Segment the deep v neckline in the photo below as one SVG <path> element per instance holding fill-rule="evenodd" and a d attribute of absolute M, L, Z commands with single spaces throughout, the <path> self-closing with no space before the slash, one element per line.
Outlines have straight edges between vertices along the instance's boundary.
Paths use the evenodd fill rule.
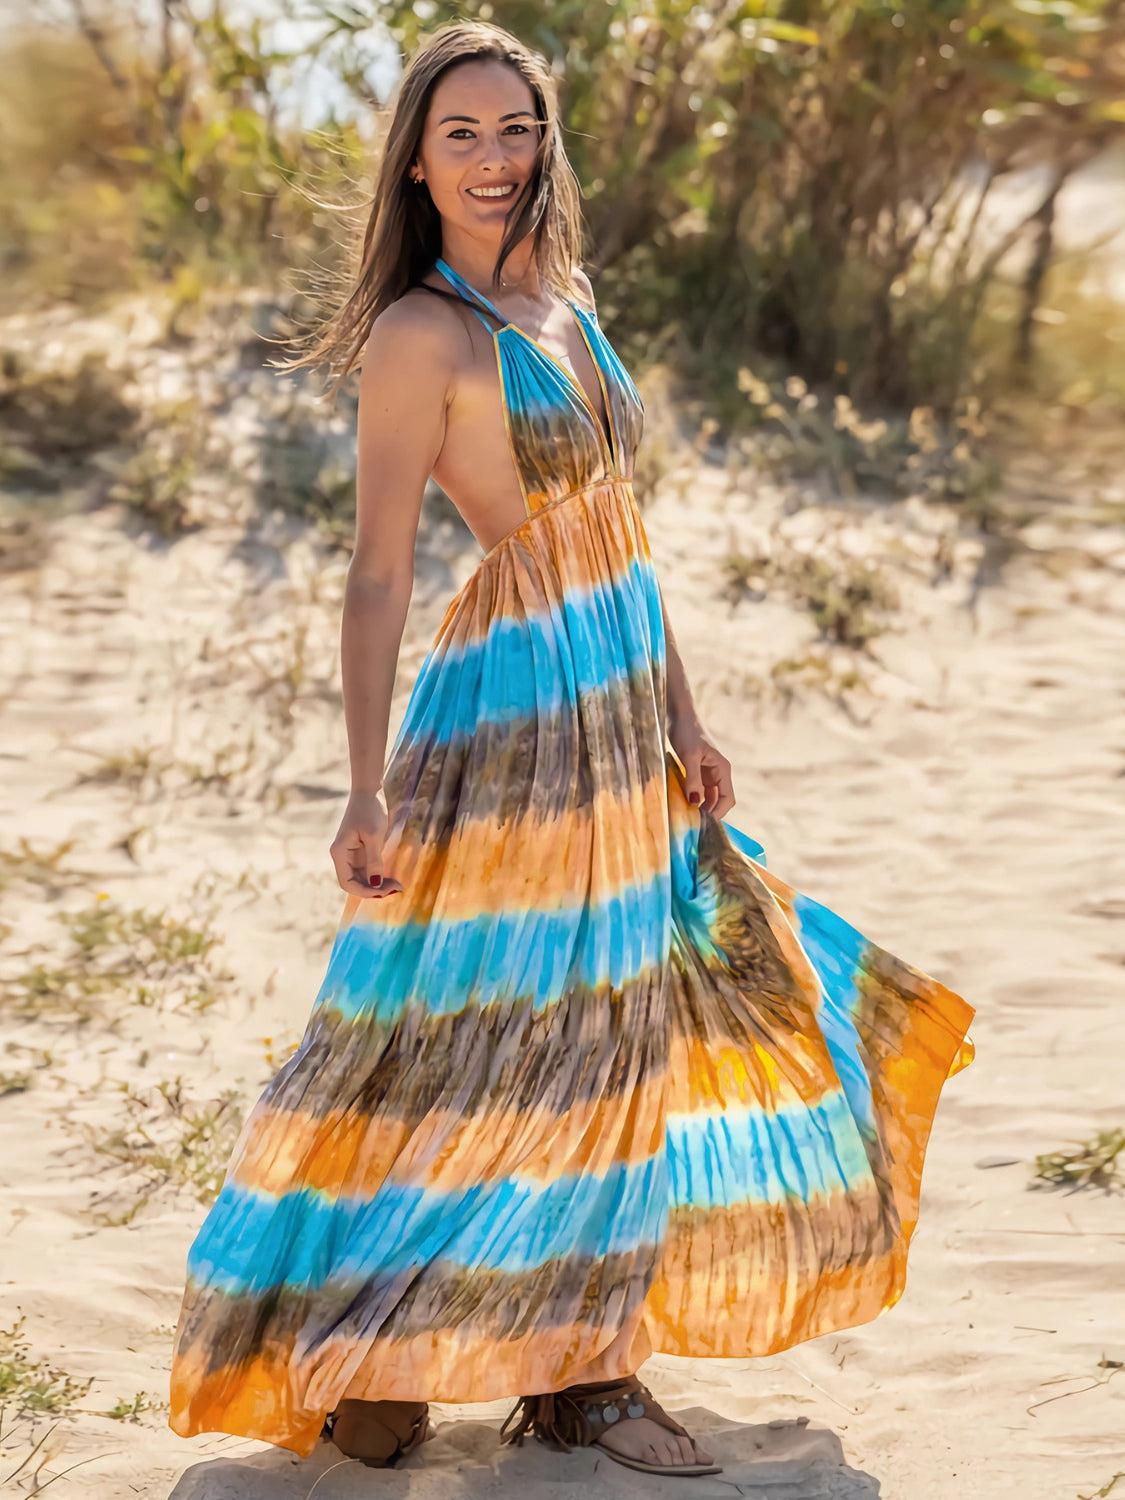
<path fill-rule="evenodd" d="M 554 365 L 561 373 L 588 413 L 597 432 L 606 462 L 608 473 L 618 473 L 618 445 L 611 400 L 602 368 L 576 304 L 569 298 L 562 299 L 569 310 L 591 359 L 604 402 L 606 417 L 603 422 L 578 375 L 537 339 L 508 318 L 489 300 L 442 258 L 438 256 L 434 266 L 456 287 L 464 288 L 503 325 L 490 331 L 494 339 L 503 332 L 512 331 Z"/>

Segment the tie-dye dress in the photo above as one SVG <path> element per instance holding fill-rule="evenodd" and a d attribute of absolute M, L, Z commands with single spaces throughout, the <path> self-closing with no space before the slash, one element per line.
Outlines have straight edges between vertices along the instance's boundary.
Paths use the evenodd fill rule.
<path fill-rule="evenodd" d="M 642 427 L 643 403 L 592 311 L 570 304 L 598 373 L 609 429 L 569 369 L 439 259 L 437 267 L 490 331 L 527 518 L 487 552 L 448 606 L 415 682 L 384 774 L 391 821 L 384 861 L 405 891 L 382 901 L 348 896 L 303 1039 L 249 1113 L 220 1193 L 191 1247 L 172 1370 L 170 1426 L 182 1436 L 219 1429 L 308 1454 L 341 1398 L 490 1401 L 633 1372 L 652 1353 L 747 1358 L 870 1321 L 902 1296 L 927 1143 L 943 1082 L 973 1059 L 970 1004 L 768 870 L 760 843 L 685 799 L 681 766 L 666 742 L 666 646 L 657 577 L 630 478 Z"/>

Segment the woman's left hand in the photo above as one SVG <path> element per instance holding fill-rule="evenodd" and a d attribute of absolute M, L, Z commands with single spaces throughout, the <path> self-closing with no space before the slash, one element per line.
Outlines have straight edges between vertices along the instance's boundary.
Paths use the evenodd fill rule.
<path fill-rule="evenodd" d="M 697 718 L 693 715 L 685 719 L 670 718 L 668 724 L 668 740 L 685 769 L 684 790 L 690 802 L 706 808 L 717 818 L 723 818 L 735 805 L 730 762 L 715 746 L 703 730 Z"/>

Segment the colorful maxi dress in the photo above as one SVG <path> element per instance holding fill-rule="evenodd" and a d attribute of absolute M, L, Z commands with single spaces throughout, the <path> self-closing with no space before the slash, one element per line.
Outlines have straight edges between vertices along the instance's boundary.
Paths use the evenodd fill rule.
<path fill-rule="evenodd" d="M 570 304 L 598 373 L 609 429 L 567 368 L 439 259 L 437 267 L 490 331 L 527 518 L 489 551 L 449 604 L 417 677 L 385 770 L 390 823 L 384 859 L 405 890 L 384 901 L 348 897 L 304 1037 L 247 1117 L 222 1189 L 192 1245 L 173 1361 L 170 1424 L 180 1435 L 222 1430 L 310 1453 L 327 1414 L 345 1397 L 474 1402 L 558 1390 L 573 1382 L 631 1373 L 651 1354 L 754 1357 L 871 1320 L 902 1297 L 927 1142 L 944 1080 L 972 1061 L 971 1005 L 766 869 L 762 845 L 685 799 L 681 765 L 666 743 L 666 647 L 657 577 L 630 479 L 644 415 L 639 394 L 592 312 Z"/>

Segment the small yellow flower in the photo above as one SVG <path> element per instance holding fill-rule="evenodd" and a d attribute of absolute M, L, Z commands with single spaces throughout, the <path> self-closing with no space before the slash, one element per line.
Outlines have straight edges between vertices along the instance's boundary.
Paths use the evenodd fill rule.
<path fill-rule="evenodd" d="M 755 375 L 748 367 L 741 367 L 738 373 L 738 389 L 746 394 L 752 404 L 762 406 L 768 404 L 771 399 L 771 394 L 769 386 Z"/>

